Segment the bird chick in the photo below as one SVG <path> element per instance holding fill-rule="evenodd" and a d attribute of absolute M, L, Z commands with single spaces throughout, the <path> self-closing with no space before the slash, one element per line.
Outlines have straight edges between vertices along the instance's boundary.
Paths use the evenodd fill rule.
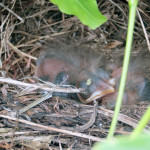
<path fill-rule="evenodd" d="M 129 67 L 129 69 L 126 82 L 125 91 L 123 96 L 123 100 L 122 104 L 127 104 L 125 105 L 134 104 L 141 101 L 150 101 L 150 80 L 146 75 L 146 71 L 149 67 L 149 58 L 145 58 L 137 57 L 138 58 L 131 57 L 131 61 Z M 112 73 L 112 77 L 115 78 L 116 83 L 115 88 L 115 92 L 103 98 L 102 103 L 102 105 L 110 107 L 114 107 L 115 106 L 119 88 L 120 80 L 122 71 L 122 67 L 117 67 L 119 68 L 113 68 Z M 119 62 L 118 64 L 120 64 Z"/>
<path fill-rule="evenodd" d="M 103 59 L 100 55 L 95 52 L 93 52 L 90 48 L 82 46 L 78 47 L 78 46 L 73 47 L 67 46 L 60 46 L 58 45 L 53 47 L 48 45 L 43 49 L 45 50 L 41 53 L 37 62 L 37 65 L 35 73 L 36 76 L 48 81 L 52 82 L 56 84 L 62 84 L 60 83 L 74 85 L 78 88 L 83 88 L 87 91 L 84 93 L 77 94 L 78 98 L 84 103 L 90 103 L 94 101 L 94 100 L 98 100 L 105 96 L 110 94 L 114 92 L 114 79 L 110 77 L 110 76 L 103 68 L 102 70 L 103 64 Z"/>

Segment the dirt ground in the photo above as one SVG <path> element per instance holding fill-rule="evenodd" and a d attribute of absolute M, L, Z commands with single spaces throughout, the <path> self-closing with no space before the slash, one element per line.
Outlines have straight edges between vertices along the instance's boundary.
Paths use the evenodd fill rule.
<path fill-rule="evenodd" d="M 108 62 L 113 62 L 123 57 L 125 47 L 128 17 L 128 6 L 126 1 L 110 0 L 98 0 L 98 5 L 99 9 L 103 15 L 107 16 L 108 20 L 106 23 L 94 30 L 92 30 L 82 24 L 75 16 L 71 16 L 61 13 L 56 6 L 47 0 L 44 1 L 40 0 L 28 1 L 30 0 L 16 0 L 12 1 L 8 0 L 3 0 L 0 3 L 0 59 L 0 73 L 2 78 L 0 78 L 0 149 L 13 149 L 17 150 L 40 149 L 48 149 L 52 150 L 61 149 L 67 150 L 72 149 L 78 150 L 79 149 L 87 150 L 91 148 L 96 141 L 104 141 L 109 131 L 111 121 L 114 113 L 113 109 L 102 106 L 99 104 L 97 117 L 87 129 L 83 131 L 76 131 L 75 128 L 89 123 L 90 119 L 93 114 L 93 104 L 89 105 L 83 104 L 79 101 L 75 99 L 67 99 L 59 97 L 53 97 L 37 105 L 26 112 L 21 114 L 18 113 L 20 109 L 43 96 L 44 91 L 46 91 L 46 83 L 41 84 L 37 84 L 38 81 L 33 78 L 36 65 L 36 61 L 39 55 L 47 41 L 54 42 L 61 40 L 66 45 L 80 45 L 84 44 L 92 48 L 91 50 L 101 53 Z M 145 0 L 140 0 L 135 26 L 134 37 L 132 52 L 132 56 L 136 57 L 139 56 L 144 57 L 150 55 L 150 50 L 148 46 L 146 38 L 150 39 L 150 30 L 149 26 L 150 22 L 150 2 Z M 115 134 L 127 135 L 131 133 L 144 113 L 149 103 L 150 102 L 142 102 L 127 106 L 123 106 L 119 115 L 117 127 Z M 148 78 L 149 78 L 150 70 L 146 70 Z M 146 33 L 143 32 L 145 28 Z M 148 124 L 146 128 L 150 127 Z"/>

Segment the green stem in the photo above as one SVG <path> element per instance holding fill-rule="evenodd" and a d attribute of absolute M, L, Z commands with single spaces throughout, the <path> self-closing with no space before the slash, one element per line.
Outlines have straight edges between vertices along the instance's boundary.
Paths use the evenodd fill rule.
<path fill-rule="evenodd" d="M 138 2 L 138 0 L 130 0 L 128 1 L 129 7 L 129 20 L 128 27 L 127 40 L 126 44 L 125 53 L 123 64 L 123 69 L 122 73 L 121 80 L 119 88 L 119 92 L 117 97 L 117 101 L 114 114 L 114 117 L 113 117 L 110 129 L 108 136 L 108 138 L 112 138 L 114 134 L 116 128 L 117 122 L 118 117 L 122 102 L 125 86 L 125 84 L 127 76 L 129 62 L 130 58 L 131 50 L 133 35 L 134 26 L 136 13 L 136 9 Z"/>

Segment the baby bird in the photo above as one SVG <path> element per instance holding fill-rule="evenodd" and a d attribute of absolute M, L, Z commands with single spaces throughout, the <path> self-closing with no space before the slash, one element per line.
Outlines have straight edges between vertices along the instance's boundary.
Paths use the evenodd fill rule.
<path fill-rule="evenodd" d="M 92 51 L 90 48 L 83 46 L 75 46 L 73 47 L 69 46 L 53 45 L 55 46 L 50 45 L 49 47 L 48 45 L 43 49 L 45 50 L 41 53 L 37 62 L 37 65 L 35 73 L 36 76 L 41 78 L 42 79 L 58 84 L 68 85 L 69 84 L 77 87 L 78 88 L 84 88 L 86 92 L 84 93 L 77 94 L 78 98 L 84 103 L 90 103 L 96 100 L 102 99 L 102 97 L 104 97 L 114 92 L 115 92 L 114 85 L 114 78 L 111 78 L 108 72 L 106 72 L 103 68 L 103 59 L 101 55 L 97 53 Z"/>
<path fill-rule="evenodd" d="M 129 105 L 130 104 L 134 104 L 141 101 L 150 101 L 150 81 L 149 72 L 147 76 L 146 71 L 147 70 L 149 70 L 149 58 L 144 58 L 143 56 L 137 57 L 131 57 L 131 61 L 129 67 L 129 69 L 126 82 L 125 90 L 123 98 L 123 104 Z M 119 88 L 120 81 L 122 70 L 122 68 L 123 67 L 117 67 L 112 69 L 112 74 L 110 75 L 114 78 L 115 78 L 116 83 L 115 88 L 115 92 L 103 98 L 102 103 L 102 105 L 110 107 L 114 107 L 115 106 Z M 117 63 L 118 65 L 119 66 L 120 63 Z M 113 66 L 117 66 L 117 65 L 113 65 Z"/>
<path fill-rule="evenodd" d="M 37 64 L 35 75 L 40 78 L 57 84 L 70 85 L 76 86 L 78 88 L 84 88 L 86 92 L 84 93 L 77 94 L 77 96 L 81 102 L 86 103 L 90 103 L 96 100 L 102 100 L 102 105 L 114 107 L 115 106 L 118 92 L 122 69 L 121 64 L 118 60 L 116 64 L 110 64 L 105 61 L 105 57 L 102 56 L 102 54 L 95 52 L 86 46 L 66 46 L 57 44 L 53 45 L 51 43 L 44 47 L 44 51 L 40 55 Z M 144 65 L 149 64 L 150 59 L 136 58 L 132 57 L 128 72 L 127 79 L 124 96 L 123 97 L 123 104 L 133 104 L 139 101 L 150 101 L 150 82 L 149 77 L 146 77 L 144 73 L 145 72 Z M 64 96 L 68 96 L 68 94 L 60 94 L 58 95 Z M 111 70 L 109 67 L 107 66 L 111 66 Z"/>

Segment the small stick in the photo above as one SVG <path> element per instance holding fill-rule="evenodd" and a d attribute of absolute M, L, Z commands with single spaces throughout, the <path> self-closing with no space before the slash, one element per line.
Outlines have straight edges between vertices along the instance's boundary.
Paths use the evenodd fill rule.
<path fill-rule="evenodd" d="M 32 56 L 20 51 L 18 48 L 13 45 L 8 41 L 7 43 L 19 56 L 24 57 L 24 56 L 30 58 L 34 60 L 37 60 L 37 58 Z"/>
<path fill-rule="evenodd" d="M 23 19 L 10 9 L 6 6 L 4 4 L 0 3 L 1 8 L 2 7 L 11 13 L 15 16 L 23 23 L 24 23 L 24 19 Z"/>
<path fill-rule="evenodd" d="M 19 110 L 19 114 L 21 114 L 32 108 L 42 102 L 52 97 L 52 93 L 48 93 L 46 94 L 42 97 L 38 99 L 30 104 Z"/>
<path fill-rule="evenodd" d="M 47 91 L 55 92 L 70 93 L 79 93 L 84 91 L 84 90 L 80 88 L 81 89 L 73 88 L 65 88 L 56 86 L 50 87 L 48 85 L 42 84 L 37 84 L 25 83 L 20 81 L 14 80 L 10 78 L 8 78 L 0 77 L 0 82 L 2 82 L 14 85 L 23 87 L 27 87 L 35 89 L 41 89 Z"/>
<path fill-rule="evenodd" d="M 85 134 L 74 132 L 70 131 L 57 128 L 51 127 L 52 126 L 47 126 L 43 125 L 28 121 L 21 119 L 16 118 L 8 116 L 9 115 L 1 115 L 0 113 L 0 118 L 4 118 L 9 119 L 16 121 L 32 126 L 37 127 L 41 129 L 46 129 L 44 130 L 51 131 L 61 133 L 74 136 L 79 137 L 83 139 L 83 138 L 86 139 L 94 141 L 98 141 L 96 142 L 100 141 L 103 142 L 106 140 L 103 138 L 101 138 Z"/>
<path fill-rule="evenodd" d="M 94 122 L 95 124 L 96 117 L 98 113 L 98 103 L 95 99 L 94 103 L 96 103 L 94 105 L 92 114 L 89 121 L 83 125 L 76 128 L 74 129 L 80 132 L 82 132 L 86 130 L 92 126 L 93 124 Z"/>

